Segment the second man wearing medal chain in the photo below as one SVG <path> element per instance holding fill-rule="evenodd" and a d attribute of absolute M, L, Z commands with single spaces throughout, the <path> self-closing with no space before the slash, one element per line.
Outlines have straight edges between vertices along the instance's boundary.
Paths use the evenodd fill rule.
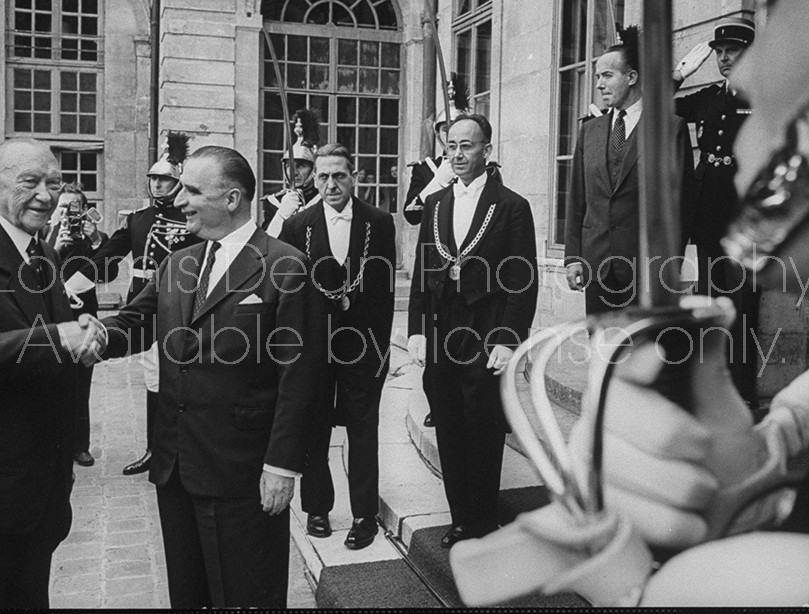
<path fill-rule="evenodd" d="M 332 532 L 328 515 L 334 504 L 334 486 L 327 461 L 333 424 L 345 424 L 348 440 L 348 482 L 353 522 L 345 541 L 346 548 L 359 549 L 371 545 L 378 530 L 375 518 L 378 512 L 378 429 L 380 397 L 389 365 L 389 347 L 393 316 L 395 273 L 395 229 L 392 216 L 352 196 L 356 174 L 350 152 L 344 146 L 335 143 L 322 146 L 315 155 L 315 183 L 324 202 L 300 211 L 285 222 L 279 237 L 305 253 L 311 262 L 311 276 L 321 298 L 326 321 L 321 328 L 325 342 L 321 352 L 325 378 L 312 383 L 320 388 L 307 463 L 301 481 L 302 510 L 308 514 L 307 532 L 314 537 L 328 537 Z"/>
<path fill-rule="evenodd" d="M 517 345 L 528 336 L 536 306 L 537 290 L 535 229 L 529 203 L 485 172 L 491 150 L 492 127 L 482 115 L 469 115 L 456 119 L 449 128 L 447 150 L 458 181 L 427 197 L 417 248 L 409 302 L 408 349 L 413 360 L 425 365 L 423 381 L 435 425 L 439 455 L 452 524 L 440 542 L 443 547 L 450 547 L 459 540 L 486 535 L 498 527 L 497 505 L 505 437 L 508 428 L 501 406 L 499 377 Z"/>

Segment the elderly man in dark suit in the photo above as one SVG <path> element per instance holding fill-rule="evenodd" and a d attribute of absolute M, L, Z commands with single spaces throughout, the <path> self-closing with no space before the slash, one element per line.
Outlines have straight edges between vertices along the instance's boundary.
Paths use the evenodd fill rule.
<path fill-rule="evenodd" d="M 301 482 L 301 507 L 308 515 L 306 532 L 316 537 L 327 537 L 332 533 L 328 515 L 334 505 L 334 488 L 328 464 L 328 454 L 332 423 L 345 423 L 348 439 L 348 479 L 353 522 L 344 542 L 349 549 L 362 549 L 372 544 L 378 529 L 375 517 L 378 511 L 378 428 L 381 391 L 388 371 L 395 284 L 395 229 L 392 216 L 351 195 L 356 175 L 350 153 L 343 145 L 334 143 L 320 147 L 315 156 L 315 182 L 323 201 L 298 213 L 284 223 L 280 237 L 305 253 L 312 262 L 312 280 L 319 293 L 319 311 L 328 315 L 324 333 L 328 340 L 321 352 L 325 377 L 316 383 L 321 393 L 314 413 L 313 434 L 306 467 Z"/>
<path fill-rule="evenodd" d="M 115 317 L 104 319 L 110 338 L 104 357 L 121 357 L 157 340 L 160 350 L 160 386 L 149 480 L 155 484 L 166 555 L 170 599 L 172 608 L 230 607 L 247 606 L 282 608 L 286 606 L 289 547 L 289 502 L 293 494 L 294 478 L 302 469 L 306 440 L 307 412 L 314 374 L 310 328 L 313 299 L 307 277 L 308 263 L 304 254 L 262 232 L 251 218 L 251 202 L 255 189 L 255 177 L 247 162 L 237 151 L 209 145 L 193 152 L 182 171 L 183 186 L 174 203 L 186 218 L 189 231 L 205 241 L 169 255 L 145 289 Z"/>
<path fill-rule="evenodd" d="M 86 313 L 75 322 L 60 278 L 58 257 L 52 247 L 37 237 L 54 211 L 61 182 L 57 161 L 45 144 L 32 140 L 10 140 L 0 146 L 0 609 L 49 608 L 48 590 L 52 553 L 69 532 L 72 516 L 69 499 L 72 486 L 73 436 L 78 360 L 81 350 L 94 338 L 97 321 Z"/>
<path fill-rule="evenodd" d="M 498 379 L 517 345 L 528 336 L 536 306 L 537 288 L 536 251 L 534 226 L 529 203 L 486 173 L 487 159 L 491 152 L 492 127 L 482 115 L 461 116 L 450 125 L 446 152 L 459 181 L 427 197 L 417 249 L 409 302 L 408 348 L 412 358 L 425 365 L 423 383 L 432 413 L 445 488 L 453 523 L 442 539 L 442 546 L 449 547 L 461 539 L 480 537 L 498 528 L 497 505 L 505 435 L 508 429 L 502 409 Z"/>
<path fill-rule="evenodd" d="M 623 42 L 607 50 L 596 62 L 597 87 L 610 113 L 585 121 L 577 138 L 566 207 L 565 250 L 566 277 L 571 290 L 585 291 L 585 307 L 588 314 L 623 308 L 636 302 L 638 267 L 646 264 L 638 262 L 638 147 L 638 126 L 642 119 L 642 91 L 639 70 L 636 29 L 631 27 L 622 32 Z M 689 205 L 693 182 L 693 167 L 690 139 L 685 122 L 677 119 L 677 152 L 681 165 L 681 208 L 684 222 L 690 221 Z"/>

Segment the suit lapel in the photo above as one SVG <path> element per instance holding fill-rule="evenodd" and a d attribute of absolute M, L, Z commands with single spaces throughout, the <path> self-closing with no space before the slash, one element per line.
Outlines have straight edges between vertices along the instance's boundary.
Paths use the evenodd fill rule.
<path fill-rule="evenodd" d="M 448 248 L 449 252 L 454 255 L 458 252 L 454 237 L 453 225 L 454 193 L 451 185 L 444 193 L 437 204 L 439 208 L 438 223 L 438 233 L 441 243 Z"/>
<path fill-rule="evenodd" d="M 611 180 L 609 175 L 608 152 L 608 145 L 612 114 L 610 113 L 593 120 L 592 139 L 592 147 L 587 147 L 588 157 L 593 156 L 594 158 L 587 166 L 591 168 L 595 168 L 598 176 L 608 192 L 612 190 Z"/>
<path fill-rule="evenodd" d="M 49 315 L 48 292 L 37 291 L 38 284 L 33 270 L 25 264 L 21 255 L 4 229 L 0 226 L 0 268 L 8 278 L 8 291 L 32 325 L 35 323 L 36 317 L 40 315 L 50 321 Z M 61 289 L 61 284 L 54 283 L 51 291 L 56 292 L 57 288 Z"/>
<path fill-rule="evenodd" d="M 334 259 L 331 248 L 324 208 L 330 206 L 323 202 L 322 204 L 317 206 L 316 214 L 313 221 L 312 228 L 312 232 L 310 249 L 311 253 L 309 255 L 310 259 L 315 262 L 325 257 Z"/>
<path fill-rule="evenodd" d="M 195 319 L 191 323 L 197 320 L 212 309 L 228 295 L 239 290 L 255 275 L 264 273 L 264 260 L 268 251 L 267 238 L 264 232 L 257 228 L 251 237 L 210 292 Z"/>
<path fill-rule="evenodd" d="M 348 256 L 347 262 L 352 264 L 356 274 L 364 249 L 365 237 L 365 225 L 368 218 L 364 202 L 352 197 L 352 207 L 353 211 L 350 232 Z"/>

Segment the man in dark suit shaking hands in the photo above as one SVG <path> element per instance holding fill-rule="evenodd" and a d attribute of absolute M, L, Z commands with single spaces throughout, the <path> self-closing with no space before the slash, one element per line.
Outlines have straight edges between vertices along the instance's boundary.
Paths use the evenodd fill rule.
<path fill-rule="evenodd" d="M 372 544 L 378 529 L 375 517 L 378 511 L 378 430 L 380 397 L 388 369 L 395 286 L 395 229 L 392 216 L 352 195 L 356 174 L 350 152 L 342 145 L 335 143 L 322 146 L 315 155 L 315 184 L 322 198 L 321 203 L 303 210 L 285 222 L 279 237 L 305 253 L 312 263 L 311 278 L 319 293 L 317 312 L 326 314 L 325 332 L 326 342 L 320 353 L 325 378 L 316 382 L 320 392 L 314 413 L 313 432 L 307 463 L 301 482 L 301 507 L 307 514 L 307 532 L 314 537 L 328 537 L 332 532 L 328 515 L 334 505 L 334 488 L 328 464 L 328 455 L 332 423 L 345 424 L 348 438 L 348 482 L 353 521 L 344 542 L 349 549 L 362 549 Z"/>
<path fill-rule="evenodd" d="M 52 216 L 61 184 L 58 164 L 47 145 L 33 140 L 9 140 L 0 145 L 0 609 L 48 609 L 48 591 L 52 553 L 69 532 L 72 516 L 69 500 L 72 484 L 72 447 L 79 359 L 101 327 L 92 315 L 82 314 L 75 323 L 60 276 L 60 262 L 53 248 L 37 236 Z"/>
<path fill-rule="evenodd" d="M 160 386 L 149 480 L 155 483 L 165 549 L 171 608 L 232 607 L 243 606 L 285 608 L 288 577 L 289 511 L 295 477 L 302 469 L 309 402 L 313 371 L 308 263 L 304 254 L 264 233 L 250 217 L 256 179 L 248 163 L 236 150 L 208 145 L 195 151 L 186 161 L 181 176 L 183 186 L 174 203 L 186 217 L 188 229 L 204 242 L 173 253 L 161 263 L 157 276 L 116 316 L 105 320 L 110 339 L 104 357 L 118 357 L 143 350 L 156 340 L 160 349 Z"/>
<path fill-rule="evenodd" d="M 538 285 L 534 225 L 529 202 L 486 174 L 486 162 L 492 150 L 492 127 L 482 115 L 471 115 L 455 119 L 448 132 L 447 152 L 458 181 L 427 197 L 417 248 L 409 305 L 408 346 L 412 359 L 425 365 L 423 381 L 433 418 L 446 494 L 453 522 L 440 544 L 448 548 L 461 539 L 484 536 L 498 527 L 497 505 L 505 435 L 508 429 L 502 409 L 498 379 L 516 347 L 528 335 L 535 311 Z"/>

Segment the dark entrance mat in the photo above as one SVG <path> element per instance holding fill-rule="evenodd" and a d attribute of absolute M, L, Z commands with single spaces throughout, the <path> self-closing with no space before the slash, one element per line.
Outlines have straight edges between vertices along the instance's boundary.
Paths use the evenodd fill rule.
<path fill-rule="evenodd" d="M 386 608 L 438 608 L 442 605 L 430 592 L 408 566 L 406 562 L 400 559 L 323 568 L 315 596 L 318 608 Z"/>
<path fill-rule="evenodd" d="M 440 546 L 440 540 L 448 526 L 423 528 L 414 532 L 408 553 L 409 559 L 450 607 L 464 607 L 456 589 L 449 562 L 449 550 Z M 521 513 L 535 509 L 549 502 L 547 491 L 542 487 L 526 487 L 501 491 L 500 496 L 499 515 L 501 524 L 507 524 Z M 584 607 L 589 604 L 575 595 L 567 594 L 548 596 L 536 594 L 519 598 L 502 605 L 503 607 L 520 608 L 553 608 Z"/>

